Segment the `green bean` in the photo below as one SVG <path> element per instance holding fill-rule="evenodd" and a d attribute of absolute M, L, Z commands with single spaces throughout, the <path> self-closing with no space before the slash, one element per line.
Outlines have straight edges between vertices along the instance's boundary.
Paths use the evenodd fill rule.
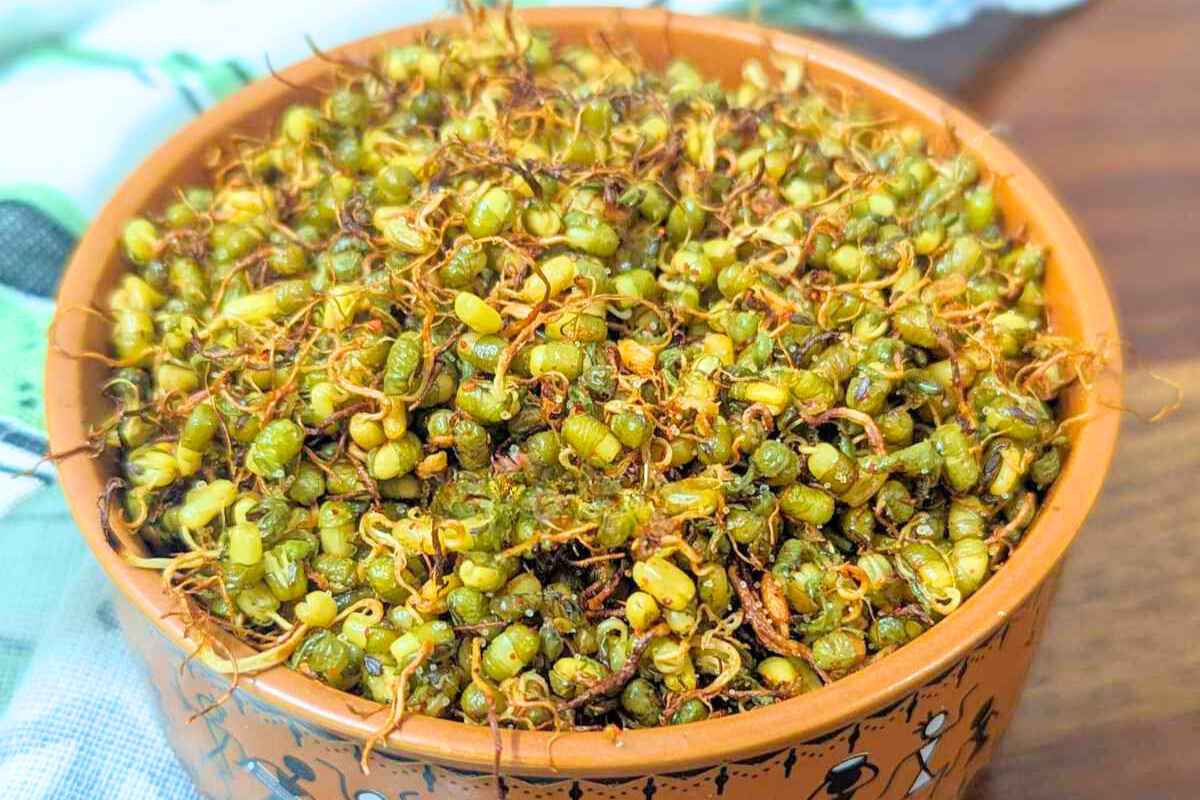
<path fill-rule="evenodd" d="M 875 620 L 869 629 L 868 637 L 872 645 L 877 649 L 906 644 L 922 632 L 920 624 L 913 620 L 906 620 L 891 616 L 884 616 Z"/>
<path fill-rule="evenodd" d="M 514 677 L 529 664 L 538 653 L 540 646 L 538 634 L 522 624 L 514 623 L 506 628 L 489 644 L 483 654 L 482 665 L 485 674 L 493 680 L 499 681 Z"/>
<path fill-rule="evenodd" d="M 534 463 L 543 466 L 557 465 L 561 446 L 559 436 L 555 431 L 550 430 L 536 433 L 529 437 L 525 444 L 524 448 Z"/>
<path fill-rule="evenodd" d="M 458 576 L 464 585 L 486 592 L 493 593 L 505 585 L 511 576 L 515 566 L 511 559 L 493 556 L 492 554 L 481 552 L 466 553 L 458 566 Z"/>
<path fill-rule="evenodd" d="M 596 217 L 578 212 L 570 212 L 564 218 L 565 230 L 564 234 L 567 242 L 570 246 L 589 254 L 601 257 L 608 257 L 615 253 L 620 244 L 619 236 L 614 228 Z"/>
<path fill-rule="evenodd" d="M 459 247 L 447 261 L 439 268 L 439 275 L 444 285 L 453 289 L 463 289 L 471 286 L 479 275 L 487 266 L 487 255 L 483 247 L 476 243 L 471 243 Z"/>
<path fill-rule="evenodd" d="M 678 725 L 701 721 L 705 719 L 709 716 L 709 711 L 702 701 L 692 698 L 682 703 L 672 716 L 670 720 L 670 725 Z"/>
<path fill-rule="evenodd" d="M 652 431 L 652 426 L 643 414 L 637 411 L 627 411 L 616 415 L 612 420 L 611 429 L 614 436 L 626 447 L 632 449 L 638 449 L 645 443 Z"/>
<path fill-rule="evenodd" d="M 135 264 L 144 265 L 153 259 L 157 253 L 159 245 L 158 234 L 154 225 L 146 219 L 138 218 L 127 223 L 122 232 L 122 242 L 126 257 Z"/>
<path fill-rule="evenodd" d="M 905 306 L 898 310 L 893 317 L 892 323 L 903 340 L 910 345 L 927 348 L 934 348 L 940 346 L 935 332 L 933 313 L 926 304 L 914 303 Z"/>
<path fill-rule="evenodd" d="M 799 475 L 801 468 L 801 461 L 797 454 L 781 442 L 774 440 L 769 440 L 762 443 L 753 453 L 751 462 L 758 472 L 773 486 L 783 486 L 793 483 Z"/>
<path fill-rule="evenodd" d="M 190 413 L 181 431 L 176 456 L 182 465 L 180 451 L 185 449 L 194 454 L 202 454 L 213 440 L 218 429 L 219 421 L 216 412 L 209 403 L 199 403 Z M 195 469 L 187 471 L 181 470 L 184 474 L 191 474 Z"/>
<path fill-rule="evenodd" d="M 956 586 L 964 598 L 972 594 L 982 585 L 988 573 L 990 558 L 987 546 L 981 538 L 969 536 L 960 539 L 955 542 L 950 554 L 950 562 L 954 572 Z"/>
<path fill-rule="evenodd" d="M 845 396 L 845 403 L 848 408 L 874 416 L 882 413 L 886 407 L 887 399 L 893 388 L 891 381 L 881 376 L 876 370 L 861 365 L 847 385 Z"/>
<path fill-rule="evenodd" d="M 492 187 L 478 199 L 472 208 L 467 221 L 467 230 L 477 239 L 495 236 L 511 221 L 515 206 L 511 192 L 501 187 Z"/>
<path fill-rule="evenodd" d="M 293 483 L 288 490 L 288 497 L 302 505 L 312 505 L 325 491 L 325 477 L 323 472 L 313 464 L 306 462 L 301 462 L 297 467 Z"/>
<path fill-rule="evenodd" d="M 730 510 L 726 518 L 726 527 L 732 539 L 740 544 L 752 544 L 762 536 L 766 529 L 766 521 L 760 516 L 745 508 L 735 507 Z"/>
<path fill-rule="evenodd" d="M 695 596 L 696 587 L 693 581 L 684 572 L 669 561 L 660 557 L 654 557 L 646 561 L 638 561 L 633 568 L 633 580 L 640 588 L 653 596 L 659 604 L 668 609 L 679 610 L 685 609 Z"/>
<path fill-rule="evenodd" d="M 710 563 L 702 567 L 697 585 L 698 600 L 720 617 L 729 609 L 732 597 L 732 590 L 722 565 L 715 563 Z"/>
<path fill-rule="evenodd" d="M 514 390 L 507 388 L 498 390 L 493 383 L 470 380 L 459 385 L 454 401 L 455 408 L 469 415 L 482 424 L 497 424 L 509 419 L 516 413 L 519 401 Z"/>
<path fill-rule="evenodd" d="M 722 505 L 722 495 L 718 483 L 711 480 L 692 478 L 666 484 L 660 491 L 663 508 L 670 514 L 688 513 L 703 516 L 711 516 Z"/>
<path fill-rule="evenodd" d="M 672 207 L 667 220 L 667 231 L 673 242 L 680 242 L 689 238 L 696 238 L 704 228 L 707 218 L 707 212 L 695 196 L 684 196 Z"/>
<path fill-rule="evenodd" d="M 894 480 L 887 480 L 880 489 L 878 495 L 878 505 L 892 522 L 901 525 L 907 522 L 915 512 L 915 503 L 906 486 L 901 482 Z"/>
<path fill-rule="evenodd" d="M 384 392 L 389 395 L 401 395 L 411 390 L 411 383 L 422 363 L 422 348 L 418 337 L 410 332 L 396 338 L 388 352 L 384 371 L 383 386 Z"/>
<path fill-rule="evenodd" d="M 884 440 L 887 445 L 904 447 L 912 443 L 914 431 L 914 421 L 911 414 L 903 409 L 891 409 L 877 416 L 876 423 Z"/>
<path fill-rule="evenodd" d="M 831 671 L 836 670 L 841 671 L 850 669 L 861 663 L 865 656 L 865 645 L 861 637 L 844 630 L 836 630 L 813 641 L 812 650 L 814 663 L 822 669 Z"/>
<path fill-rule="evenodd" d="M 818 481 L 824 484 L 835 494 L 841 494 L 848 490 L 856 481 L 858 474 L 857 466 L 854 461 L 829 443 L 820 443 L 808 454 L 807 465 L 810 472 Z"/>
<path fill-rule="evenodd" d="M 546 326 L 546 336 L 553 340 L 565 340 L 579 342 L 593 342 L 602 341 L 607 338 L 608 332 L 607 324 L 603 318 L 588 313 L 563 312 L 552 319 Z"/>
<path fill-rule="evenodd" d="M 1058 477 L 1061 470 L 1061 454 L 1057 447 L 1050 447 L 1030 464 L 1029 474 L 1031 479 L 1040 490 L 1046 490 Z"/>
<path fill-rule="evenodd" d="M 530 372 L 535 377 L 548 373 L 559 373 L 569 380 L 573 380 L 579 376 L 583 368 L 583 354 L 579 347 L 570 342 L 552 342 L 534 347 L 530 356 Z"/>
<path fill-rule="evenodd" d="M 302 561 L 302 556 L 298 555 L 297 548 L 286 542 L 272 548 L 263 554 L 263 561 L 265 569 L 265 580 L 272 593 L 282 602 L 296 600 L 305 595 L 307 591 L 307 578 Z"/>
<path fill-rule="evenodd" d="M 801 484 L 792 484 L 786 488 L 780 496 L 780 508 L 784 515 L 790 519 L 809 523 L 815 525 L 824 525 L 832 518 L 835 508 L 834 498 L 829 494 L 821 490 Z"/>
<path fill-rule="evenodd" d="M 934 445 L 943 458 L 945 475 L 952 489 L 957 492 L 964 492 L 975 485 L 980 475 L 980 467 L 973 454 L 968 440 L 958 423 L 949 423 L 936 429 L 932 436 Z"/>
<path fill-rule="evenodd" d="M 460 463 L 467 469 L 481 469 L 487 466 L 491 460 L 491 446 L 490 437 L 486 429 L 474 420 L 468 418 L 455 421 L 453 429 L 454 449 Z"/>
<path fill-rule="evenodd" d="M 651 682 L 643 678 L 635 678 L 626 685 L 621 694 L 621 705 L 624 711 L 631 715 L 641 726 L 649 727 L 657 724 L 663 708 L 658 693 Z"/>
<path fill-rule="evenodd" d="M 700 441 L 697 446 L 697 455 L 701 463 L 708 465 L 728 463 L 733 454 L 732 446 L 734 437 L 733 428 L 724 417 L 719 417 L 714 421 L 711 437 Z"/>
<path fill-rule="evenodd" d="M 368 458 L 368 474 L 377 480 L 387 480 L 403 476 L 414 470 L 422 457 L 422 444 L 415 434 L 409 432 L 397 440 L 384 443 L 370 452 Z"/>
<path fill-rule="evenodd" d="M 570 416 L 564 423 L 561 432 L 562 439 L 569 446 L 583 459 L 600 465 L 611 463 L 620 451 L 621 445 L 608 427 L 595 418 L 585 414 Z"/>
<path fill-rule="evenodd" d="M 274 420 L 266 425 L 256 436 L 246 458 L 246 468 L 262 477 L 276 480 L 283 477 L 285 466 L 299 454 L 304 442 L 304 434 L 301 428 L 290 420 Z"/>

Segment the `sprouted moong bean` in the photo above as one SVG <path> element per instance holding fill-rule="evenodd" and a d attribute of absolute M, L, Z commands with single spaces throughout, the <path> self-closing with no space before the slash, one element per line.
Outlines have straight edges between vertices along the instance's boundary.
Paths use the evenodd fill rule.
<path fill-rule="evenodd" d="M 337 84 L 288 108 L 266 140 L 240 139 L 214 160 L 208 185 L 182 188 L 162 211 L 129 221 L 122 240 L 129 268 L 110 300 L 114 373 L 106 389 L 118 410 L 95 437 L 121 457 L 124 523 L 139 532 L 152 555 L 128 560 L 161 573 L 202 645 L 197 656 L 222 672 L 246 673 L 280 664 L 390 707 L 379 737 L 411 713 L 540 730 L 657 727 L 738 712 L 815 690 L 896 650 L 955 610 L 990 577 L 1021 538 L 1066 456 L 1067 438 L 1052 401 L 1094 363 L 1086 348 L 1048 331 L 1043 299 L 1044 249 L 1005 227 L 990 177 L 964 152 L 935 156 L 920 131 L 878 116 L 845 89 L 813 84 L 798 61 L 747 61 L 740 84 L 727 91 L 681 60 L 654 72 L 614 38 L 566 47 L 510 18 L 472 13 L 464 34 L 432 34 L 363 64 L 336 63 Z M 230 635 L 258 652 L 236 657 L 220 643 Z"/>

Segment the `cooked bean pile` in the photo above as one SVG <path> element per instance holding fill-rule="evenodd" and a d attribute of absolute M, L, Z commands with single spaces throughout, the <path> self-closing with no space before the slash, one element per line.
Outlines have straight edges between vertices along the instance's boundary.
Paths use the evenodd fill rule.
<path fill-rule="evenodd" d="M 313 678 L 392 706 L 383 734 L 407 712 L 539 729 L 673 725 L 781 701 L 860 669 L 920 635 L 977 591 L 1019 541 L 1064 459 L 1067 437 L 1051 403 L 1088 365 L 1084 349 L 1047 331 L 1043 299 L 1044 249 L 1005 227 L 990 177 L 965 153 L 935 154 L 920 131 L 877 117 L 847 90 L 812 84 L 800 63 L 747 61 L 739 85 L 726 90 L 681 60 L 656 73 L 609 37 L 590 47 L 561 45 L 512 21 L 477 16 L 463 35 L 432 35 L 361 64 L 335 62 L 328 91 L 301 93 L 266 139 L 240 139 L 213 157 L 208 185 L 182 188 L 162 212 L 129 221 L 122 242 L 130 266 L 111 298 L 114 416 L 96 435 L 122 462 L 122 523 L 138 531 L 152 554 L 128 560 L 162 572 L 210 667 L 245 673 L 283 663 Z"/>

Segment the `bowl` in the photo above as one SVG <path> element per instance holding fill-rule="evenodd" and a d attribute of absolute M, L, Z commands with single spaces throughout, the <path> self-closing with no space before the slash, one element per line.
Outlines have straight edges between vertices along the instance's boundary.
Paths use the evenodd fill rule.
<path fill-rule="evenodd" d="M 1013 715 L 1051 603 L 1062 560 L 1099 491 L 1117 438 L 1121 362 L 1115 348 L 1089 392 L 1076 385 L 1063 399 L 1065 415 L 1084 415 L 1085 422 L 1070 427 L 1073 448 L 1038 518 L 1004 567 L 954 614 L 894 654 L 816 692 L 746 713 L 681 726 L 623 732 L 546 733 L 505 730 L 499 734 L 499 778 L 509 798 L 748 798 L 773 793 L 796 798 L 956 798 L 991 757 Z M 62 484 L 81 533 L 120 593 L 119 619 L 131 646 L 145 664 L 162 713 L 164 732 L 201 792 L 212 798 L 374 798 L 494 797 L 496 742 L 488 728 L 424 717 L 408 718 L 369 759 L 369 776 L 358 768 L 361 744 L 381 721 L 382 708 L 280 667 L 242 680 L 226 701 L 201 714 L 229 690 L 229 680 L 186 658 L 193 649 L 155 573 L 129 567 L 106 540 L 99 521 L 97 500 L 115 469 L 111 460 L 74 456 L 58 462 Z M 958 143 L 997 176 L 997 195 L 1009 226 L 1022 226 L 1050 251 L 1045 288 L 1051 324 L 1059 332 L 1103 348 L 1120 341 L 1112 303 L 1087 242 L 1041 180 L 1010 149 L 969 116 L 902 76 L 827 44 L 725 19 L 674 15 L 664 11 L 569 8 L 522 11 L 525 21 L 573 42 L 606 28 L 633 41 L 653 67 L 682 55 L 725 82 L 735 80 L 745 59 L 775 53 L 804 60 L 811 78 L 852 87 L 882 111 L 922 127 L 935 149 Z M 123 220 L 164 203 L 172 187 L 202 178 L 205 154 L 235 133 L 263 133 L 303 86 L 329 85 L 331 64 L 314 58 L 250 86 L 201 116 L 164 144 L 126 180 L 81 241 L 61 283 L 55 339 L 46 367 L 48 425 L 53 450 L 60 453 L 85 443 L 88 427 L 109 411 L 100 393 L 106 367 L 64 353 L 107 348 L 106 323 L 77 309 L 101 306 L 123 268 L 118 243 Z M 444 19 L 375 36 L 333 51 L 337 57 L 361 57 L 414 39 L 424 31 L 457 28 L 462 20 Z M 120 546 L 139 552 L 137 537 L 118 529 Z"/>

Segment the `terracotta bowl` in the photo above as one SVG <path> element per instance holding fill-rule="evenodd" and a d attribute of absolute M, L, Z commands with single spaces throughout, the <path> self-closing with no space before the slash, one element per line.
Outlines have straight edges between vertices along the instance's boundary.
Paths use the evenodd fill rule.
<path fill-rule="evenodd" d="M 1073 390 L 1065 399 L 1065 414 L 1089 414 L 1087 423 L 1071 427 L 1074 447 L 1037 521 L 1005 567 L 958 611 L 902 650 L 818 692 L 749 713 L 676 727 L 626 732 L 615 738 L 597 733 L 502 732 L 500 770 L 510 798 L 627 798 L 641 800 L 691 797 L 956 798 L 991 757 L 1013 713 L 1049 608 L 1059 567 L 1100 489 L 1117 437 L 1120 357 L 1114 352 L 1092 391 Z M 129 568 L 106 542 L 98 520 L 97 499 L 114 469 L 111 462 L 75 456 L 59 463 L 62 484 L 82 534 L 123 597 L 120 619 L 131 646 L 146 663 L 162 712 L 165 733 L 202 792 L 213 798 L 373 798 L 495 797 L 493 737 L 487 728 L 422 717 L 409 718 L 371 758 L 369 776 L 358 769 L 360 745 L 382 718 L 362 718 L 373 706 L 281 667 L 242 682 L 230 700 L 193 721 L 191 717 L 227 690 L 229 681 L 184 658 L 192 649 L 154 573 Z M 744 59 L 778 53 L 806 60 L 812 78 L 853 88 L 880 109 L 921 126 L 935 145 L 946 149 L 954 138 L 994 173 L 1006 221 L 1051 248 L 1045 289 L 1054 329 L 1094 345 L 1119 341 L 1114 309 L 1091 251 L 1071 219 L 1031 169 L 976 121 L 902 76 L 826 44 L 728 20 L 609 9 L 545 9 L 524 12 L 526 21 L 575 42 L 603 28 L 632 39 L 652 66 L 683 55 L 722 80 L 736 81 Z M 72 308 L 102 305 L 122 269 L 117 241 L 124 219 L 163 204 L 174 186 L 203 179 L 204 154 L 236 133 L 263 133 L 297 92 L 269 78 L 254 84 L 187 125 L 134 172 L 100 214 L 78 247 L 60 288 L 56 341 L 69 351 L 106 350 L 106 323 Z M 47 362 L 47 412 L 52 447 L 60 452 L 84 443 L 87 427 L 108 412 L 99 390 L 106 368 L 52 352 Z M 426 29 L 455 29 L 462 22 L 452 18 L 390 32 L 343 47 L 340 55 L 363 56 L 413 39 Z M 292 85 L 329 85 L 330 65 L 311 59 L 282 73 Z M 139 551 L 141 544 L 122 530 L 123 546 Z"/>

